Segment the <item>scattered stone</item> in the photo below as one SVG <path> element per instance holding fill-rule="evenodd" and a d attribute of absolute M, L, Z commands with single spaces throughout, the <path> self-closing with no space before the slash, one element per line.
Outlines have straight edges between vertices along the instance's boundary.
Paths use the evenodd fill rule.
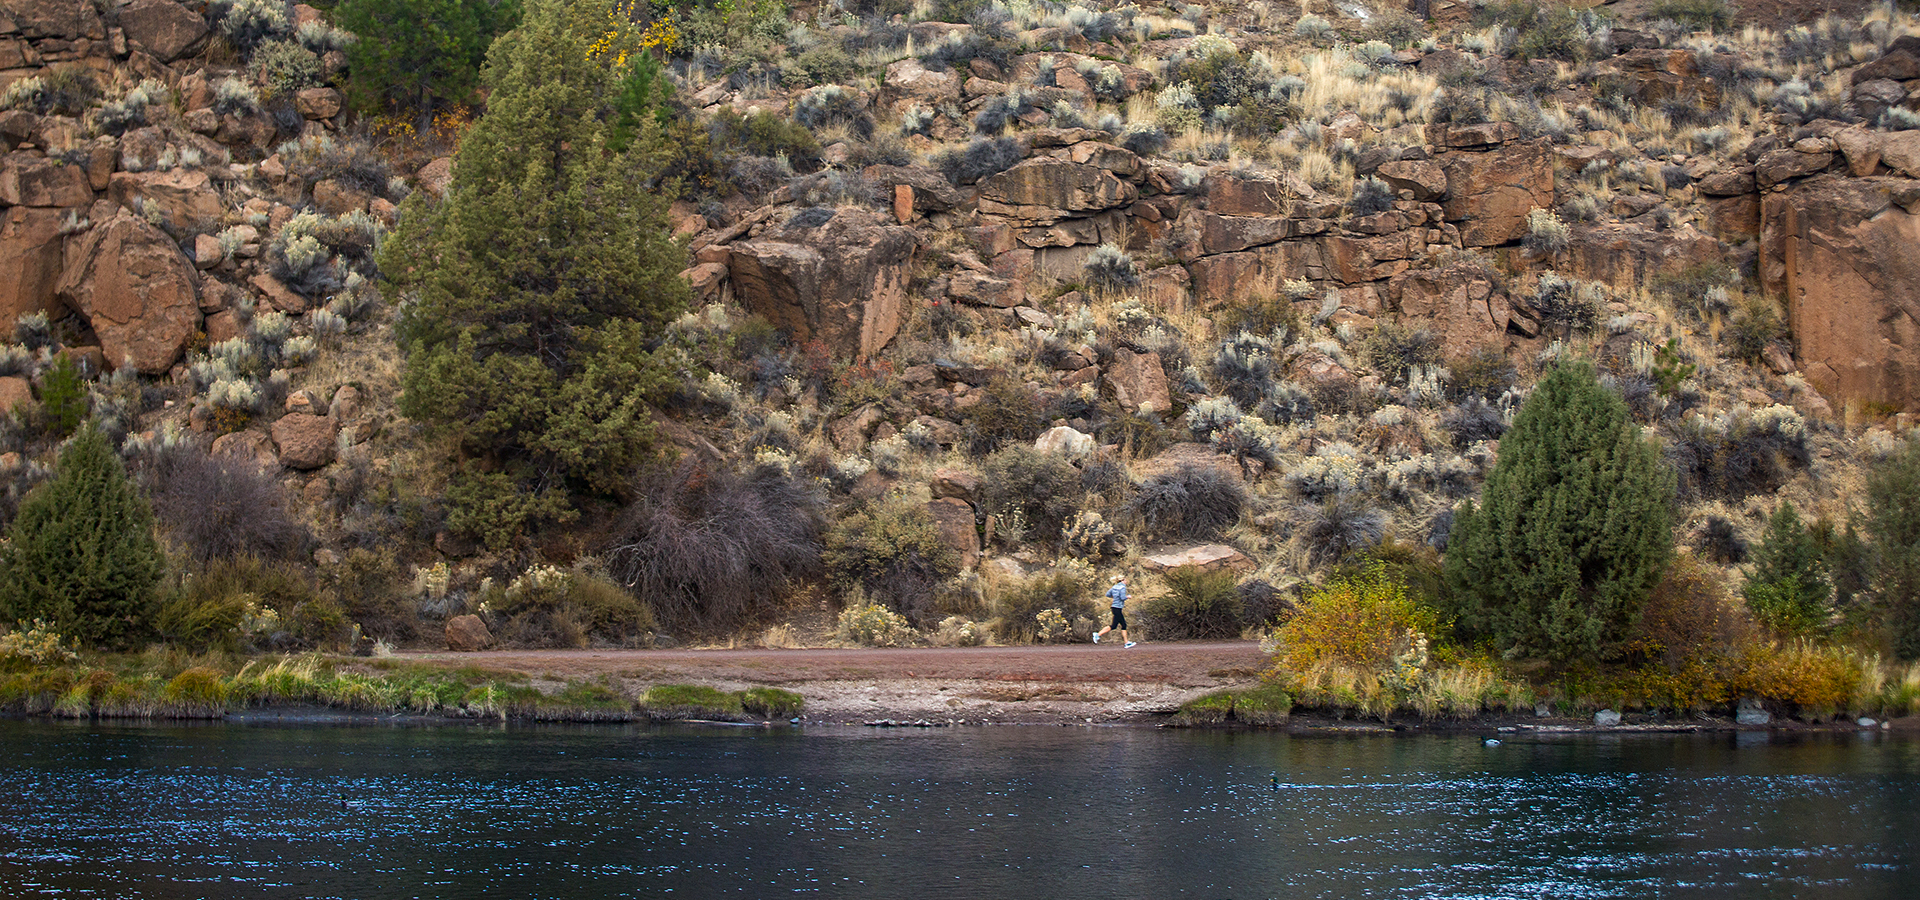
<path fill-rule="evenodd" d="M 1594 714 L 1593 721 L 1596 726 L 1609 728 L 1619 726 L 1622 720 L 1622 716 L 1620 712 L 1610 709 L 1602 709 Z"/>
<path fill-rule="evenodd" d="M 968 570 L 974 568 L 980 560 L 981 546 L 979 541 L 978 526 L 974 507 L 965 500 L 951 497 L 930 500 L 926 506 L 942 542 L 959 554 L 961 569 Z"/>
<path fill-rule="evenodd" d="M 0 414 L 6 414 L 18 408 L 31 404 L 33 399 L 30 382 L 26 378 L 15 376 L 2 376 L 0 380 Z"/>
<path fill-rule="evenodd" d="M 1035 442 L 1035 449 L 1042 454 L 1063 456 L 1072 459 L 1080 459 L 1089 455 L 1096 449 L 1097 445 L 1093 437 L 1068 426 L 1056 426 L 1043 433 Z"/>
<path fill-rule="evenodd" d="M 1737 724 L 1744 726 L 1765 726 L 1771 723 L 1772 715 L 1760 705 L 1758 701 L 1752 698 L 1745 698 L 1739 701 L 1735 720 Z"/>
<path fill-rule="evenodd" d="M 445 638 L 449 650 L 457 652 L 472 652 L 482 650 L 493 643 L 493 639 L 483 620 L 478 615 L 466 614 L 449 619 L 445 628 Z"/>
<path fill-rule="evenodd" d="M 972 473 L 952 468 L 940 468 L 933 473 L 929 483 L 930 494 L 934 499 L 947 498 L 955 498 L 969 502 L 974 502 L 982 485 L 980 477 Z"/>

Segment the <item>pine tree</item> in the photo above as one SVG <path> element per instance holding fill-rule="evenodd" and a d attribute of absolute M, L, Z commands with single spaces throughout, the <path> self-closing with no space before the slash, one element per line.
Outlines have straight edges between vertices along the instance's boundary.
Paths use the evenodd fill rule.
<path fill-rule="evenodd" d="M 1671 556 L 1670 509 L 1674 493 L 1673 474 L 1631 420 L 1622 398 L 1599 384 L 1591 365 L 1558 364 L 1542 378 L 1501 442 L 1498 461 L 1485 486 L 1479 508 L 1467 503 L 1456 517 L 1445 568 L 1460 628 L 1468 637 L 1490 637 L 1508 658 L 1543 658 L 1556 663 L 1618 655 Z"/>
<path fill-rule="evenodd" d="M 1747 602 L 1759 622 L 1776 630 L 1793 634 L 1811 633 L 1824 625 L 1830 613 L 1831 586 L 1820 547 L 1813 536 L 1803 524 L 1792 504 L 1784 502 L 1777 506 L 1769 521 L 1768 529 L 1754 555 L 1755 566 L 1742 589 Z"/>
<path fill-rule="evenodd" d="M 1867 479 L 1868 515 L 1866 531 L 1872 539 L 1877 560 L 1876 613 L 1884 625 L 1894 653 L 1902 659 L 1920 659 L 1920 442 L 1909 441 L 1905 450 L 1875 467 Z"/>
<path fill-rule="evenodd" d="M 567 519 L 577 494 L 612 492 L 655 448 L 650 404 L 668 385 L 650 342 L 685 305 L 684 252 L 669 236 L 662 193 L 651 182 L 658 169 L 657 125 L 650 119 L 634 123 L 638 133 L 625 152 L 608 147 L 607 129 L 631 53 L 620 43 L 634 38 L 606 0 L 536 0 L 528 5 L 524 23 L 495 42 L 488 65 L 489 109 L 462 140 L 448 197 L 436 208 L 417 201 L 383 249 L 380 265 L 404 302 L 399 332 L 406 357 L 401 410 L 457 441 L 461 456 L 449 488 L 450 524 L 501 548 L 530 521 Z"/>
<path fill-rule="evenodd" d="M 7 544 L 0 548 L 0 621 L 45 619 L 69 637 L 91 646 L 126 647 L 146 631 L 149 605 L 163 573 L 163 558 L 153 532 L 153 518 L 149 505 L 130 480 L 121 461 L 98 430 L 88 426 L 61 451 L 55 476 L 27 497 L 9 531 Z"/>

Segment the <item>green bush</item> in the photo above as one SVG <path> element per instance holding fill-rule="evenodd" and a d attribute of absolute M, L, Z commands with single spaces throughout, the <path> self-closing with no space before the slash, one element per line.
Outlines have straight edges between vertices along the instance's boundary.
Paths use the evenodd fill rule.
<path fill-rule="evenodd" d="M 1875 466 L 1869 473 L 1867 488 L 1868 509 L 1865 529 L 1878 555 L 1875 606 L 1895 655 L 1903 659 L 1920 658 L 1920 441 L 1909 440 L 1903 451 Z"/>
<path fill-rule="evenodd" d="M 1733 23 L 1733 11 L 1724 0 L 1656 0 L 1645 9 L 1645 18 L 1652 21 L 1670 21 L 1699 30 L 1725 32 Z"/>
<path fill-rule="evenodd" d="M 625 647 L 644 646 L 657 628 L 651 609 L 601 573 L 592 560 L 583 560 L 567 571 L 551 566 L 533 566 L 504 587 L 496 587 L 482 596 L 482 609 L 495 620 L 501 640 L 512 645 L 536 647 L 580 647 L 594 642 Z"/>
<path fill-rule="evenodd" d="M 1179 724 L 1196 725 L 1206 725 L 1223 724 L 1229 719 L 1234 708 L 1235 694 L 1225 691 L 1205 695 L 1186 702 L 1180 707 L 1177 718 Z"/>
<path fill-rule="evenodd" d="M 1257 726 L 1278 724 L 1287 720 L 1294 702 L 1291 693 L 1279 685 L 1271 684 L 1235 694 L 1231 713 L 1233 720 L 1244 724 Z"/>
<path fill-rule="evenodd" d="M 1168 592 L 1141 605 L 1139 612 L 1143 622 L 1150 625 L 1154 636 L 1157 640 L 1208 639 L 1227 639 L 1237 637 L 1246 624 L 1246 612 L 1237 584 L 1237 575 L 1229 570 L 1205 572 L 1192 565 L 1168 570 L 1165 576 Z"/>
<path fill-rule="evenodd" d="M 103 434 L 91 427 L 82 430 L 60 453 L 54 478 L 38 487 L 23 502 L 0 547 L 0 622 L 42 619 L 84 645 L 119 647 L 131 645 L 147 632 L 154 593 L 165 567 L 153 530 L 153 515 Z"/>
<path fill-rule="evenodd" d="M 166 702 L 198 711 L 214 710 L 225 706 L 228 692 L 225 679 L 217 672 L 210 668 L 197 666 L 181 672 L 166 684 L 162 696 Z"/>
<path fill-rule="evenodd" d="M 1468 635 L 1490 637 L 1509 658 L 1543 657 L 1560 663 L 1617 655 L 1671 556 L 1670 510 L 1674 499 L 1674 477 L 1657 450 L 1642 437 L 1619 396 L 1600 385 L 1590 365 L 1562 363 L 1543 376 L 1503 439 L 1498 462 L 1486 483 L 1480 506 L 1468 504 L 1455 516 L 1446 563 L 1446 575 L 1461 626 Z"/>
<path fill-rule="evenodd" d="M 846 592 L 859 588 L 916 624 L 930 624 L 936 615 L 935 596 L 940 583 L 958 572 L 957 553 L 942 541 L 926 506 L 901 499 L 875 502 L 840 519 L 827 530 L 823 560 L 837 587 Z"/>
<path fill-rule="evenodd" d="M 844 608 L 838 618 L 838 634 L 843 639 L 863 646 L 880 647 L 894 646 L 912 641 L 917 634 L 904 617 L 877 603 L 856 599 Z"/>

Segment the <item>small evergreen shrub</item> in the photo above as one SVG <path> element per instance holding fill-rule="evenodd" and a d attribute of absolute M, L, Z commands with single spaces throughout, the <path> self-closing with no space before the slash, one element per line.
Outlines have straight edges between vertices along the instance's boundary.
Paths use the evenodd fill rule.
<path fill-rule="evenodd" d="M 918 635 L 905 617 L 878 603 L 861 600 L 848 604 L 839 615 L 837 630 L 841 639 L 868 647 L 888 647 L 911 643 Z"/>
<path fill-rule="evenodd" d="M 1140 275 L 1131 256 L 1115 244 L 1103 243 L 1090 253 L 1085 264 L 1086 283 L 1091 287 L 1112 291 L 1136 287 L 1140 284 Z"/>
<path fill-rule="evenodd" d="M 1236 638 L 1247 623 L 1246 609 L 1236 585 L 1237 575 L 1229 570 L 1205 572 L 1194 566 L 1185 566 L 1166 571 L 1167 593 L 1141 605 L 1140 614 L 1158 640 L 1212 640 Z"/>
<path fill-rule="evenodd" d="M 969 185 L 1011 168 L 1025 157 L 1026 149 L 1017 139 L 1009 137 L 991 138 L 975 138 L 964 148 L 945 150 L 933 159 L 933 166 L 944 174 L 954 185 Z"/>
<path fill-rule="evenodd" d="M 1365 178 L 1354 180 L 1350 208 L 1354 216 L 1367 216 L 1391 210 L 1395 199 L 1394 193 L 1390 186 L 1377 178 L 1369 176 Z"/>

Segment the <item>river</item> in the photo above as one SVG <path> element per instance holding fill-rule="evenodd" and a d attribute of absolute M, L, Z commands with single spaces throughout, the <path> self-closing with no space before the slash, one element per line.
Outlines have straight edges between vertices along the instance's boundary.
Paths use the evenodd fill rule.
<path fill-rule="evenodd" d="M 839 898 L 1347 898 L 1920 897 L 1920 740 L 1874 734 L 1563 735 L 1508 739 L 1494 747 L 1471 735 L 1297 735 L 1117 727 L 997 726 L 928 729 L 316 724 L 93 724 L 0 720 L 0 896 L 93 898 L 524 898 L 817 896 Z"/>

